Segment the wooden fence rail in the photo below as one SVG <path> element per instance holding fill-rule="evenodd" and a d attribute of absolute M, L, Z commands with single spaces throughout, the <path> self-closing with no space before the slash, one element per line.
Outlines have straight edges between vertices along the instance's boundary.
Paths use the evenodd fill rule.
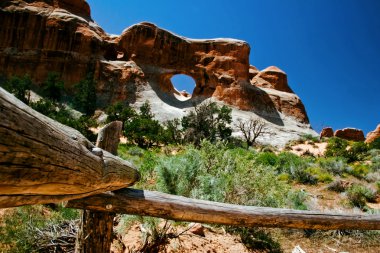
<path fill-rule="evenodd" d="M 232 225 L 248 227 L 281 227 L 288 228 L 329 230 L 336 229 L 379 230 L 380 230 L 380 215 L 363 215 L 331 213 L 324 213 L 312 211 L 305 211 L 286 209 L 235 205 L 194 199 L 156 192 L 131 189 L 127 188 L 110 193 L 105 193 L 71 201 L 66 207 L 94 210 L 104 212 L 110 212 L 148 216 L 158 217 L 175 220 L 182 221 L 219 224 L 224 225 Z"/>
<path fill-rule="evenodd" d="M 35 111 L 4 90 L 0 87 L 0 208 L 32 204 L 50 203 L 83 197 L 103 192 L 128 187 L 139 179 L 139 174 L 132 164 L 96 147 L 77 131 L 61 124 Z"/>

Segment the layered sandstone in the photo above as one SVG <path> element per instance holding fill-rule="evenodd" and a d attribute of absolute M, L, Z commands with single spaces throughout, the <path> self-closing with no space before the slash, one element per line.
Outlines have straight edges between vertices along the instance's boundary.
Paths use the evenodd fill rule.
<path fill-rule="evenodd" d="M 252 112 L 270 119 L 278 125 L 283 125 L 282 117 L 288 117 L 300 123 L 308 123 L 308 119 L 303 103 L 288 85 L 286 73 L 276 67 L 269 67 L 261 71 L 249 64 L 250 46 L 244 41 L 229 39 L 194 40 L 179 36 L 146 22 L 129 27 L 119 36 L 109 36 L 91 19 L 90 8 L 84 0 L 1 0 L 0 6 L 0 73 L 8 76 L 29 74 L 35 82 L 42 83 L 49 72 L 59 72 L 69 91 L 74 84 L 84 78 L 88 72 L 92 72 L 97 83 L 98 105 L 101 107 L 117 101 L 126 101 L 132 104 L 143 99 L 143 92 L 152 93 L 165 103 L 180 108 L 189 107 L 194 102 L 212 98 L 233 106 L 238 109 Z M 173 87 L 170 78 L 176 74 L 187 74 L 195 80 L 196 86 L 189 101 L 183 104 L 179 101 L 170 102 L 176 95 L 184 96 Z"/>
<path fill-rule="evenodd" d="M 332 128 L 330 127 L 326 127 L 324 128 L 323 128 L 320 134 L 320 138 L 330 138 L 334 136 L 334 132 Z"/>
<path fill-rule="evenodd" d="M 378 125 L 377 125 L 376 129 L 372 131 L 367 134 L 365 142 L 368 143 L 370 143 L 374 141 L 379 138 L 380 138 L 380 124 Z"/>
<path fill-rule="evenodd" d="M 335 137 L 338 137 L 346 140 L 357 141 L 364 141 L 365 139 L 363 131 L 359 129 L 353 128 L 343 128 L 345 129 L 336 130 L 334 134 Z"/>

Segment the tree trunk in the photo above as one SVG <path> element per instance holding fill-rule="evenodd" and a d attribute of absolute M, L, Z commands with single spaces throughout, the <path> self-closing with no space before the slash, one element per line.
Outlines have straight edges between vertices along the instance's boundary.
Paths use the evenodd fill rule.
<path fill-rule="evenodd" d="M 0 208 L 32 204 L 39 204 L 57 202 L 78 198 L 126 187 L 131 185 L 139 179 L 139 173 L 130 163 L 96 147 L 77 131 L 61 124 L 35 111 L 1 88 L 0 89 Z"/>
<path fill-rule="evenodd" d="M 347 229 L 370 230 L 380 230 L 380 215 L 360 215 L 348 214 L 326 213 L 274 208 L 242 206 L 208 201 L 198 200 L 156 192 L 130 189 L 122 189 L 109 194 L 102 194 L 88 197 L 78 200 L 74 200 L 70 202 L 70 207 L 91 209 L 93 210 L 158 217 L 168 219 L 191 222 L 210 223 L 225 225 L 231 225 L 247 227 L 280 227 L 304 229 L 317 229 L 324 230 Z"/>
<path fill-rule="evenodd" d="M 78 253 L 101 253 L 110 252 L 110 249 L 113 238 L 113 222 L 115 217 L 115 213 L 109 212 L 101 212 L 88 210 L 84 210 L 82 214 L 80 226 L 78 233 L 75 252 Z M 99 131 L 96 146 L 110 152 L 114 155 L 117 155 L 117 149 L 122 131 L 122 121 L 114 121 L 104 127 Z"/>

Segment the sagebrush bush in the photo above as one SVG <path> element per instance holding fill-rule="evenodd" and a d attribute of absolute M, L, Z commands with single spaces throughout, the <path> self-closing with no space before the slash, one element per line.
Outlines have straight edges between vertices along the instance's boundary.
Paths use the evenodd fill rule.
<path fill-rule="evenodd" d="M 372 190 L 362 185 L 358 184 L 353 184 L 347 191 L 347 196 L 351 204 L 356 207 L 363 208 L 366 206 L 366 202 L 369 201 L 369 202 L 374 201 L 376 195 L 375 194 Z"/>
<path fill-rule="evenodd" d="M 369 148 L 372 149 L 376 149 L 380 150 L 380 137 L 374 140 L 374 141 L 369 144 Z"/>
<path fill-rule="evenodd" d="M 341 158 L 337 157 L 329 157 L 325 158 L 320 158 L 317 160 L 317 164 L 322 168 L 328 172 L 334 175 L 339 175 L 339 176 L 343 175 L 343 173 L 347 172 L 348 166 L 345 160 Z"/>
<path fill-rule="evenodd" d="M 277 174 L 274 168 L 257 163 L 255 155 L 250 151 L 243 149 L 228 149 L 226 145 L 220 142 L 215 145 L 205 140 L 201 145 L 201 149 L 188 148 L 181 154 L 168 157 L 161 157 L 156 168 L 158 190 L 190 197 L 194 198 L 248 205 L 268 206 L 277 207 L 286 206 L 287 202 L 287 195 L 291 188 L 285 182 L 277 180 Z"/>
<path fill-rule="evenodd" d="M 355 164 L 347 170 L 347 173 L 356 177 L 360 179 L 366 178 L 365 177 L 369 172 L 369 166 L 366 164 Z"/>
<path fill-rule="evenodd" d="M 350 185 L 347 181 L 343 181 L 339 179 L 332 182 L 328 185 L 327 189 L 332 191 L 339 192 L 339 193 L 344 192 L 348 189 Z"/>

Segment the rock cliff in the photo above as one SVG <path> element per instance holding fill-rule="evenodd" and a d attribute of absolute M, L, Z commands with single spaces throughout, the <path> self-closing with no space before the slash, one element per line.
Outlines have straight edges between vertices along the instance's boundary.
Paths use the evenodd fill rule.
<path fill-rule="evenodd" d="M 372 131 L 367 134 L 365 142 L 367 143 L 371 143 L 377 139 L 380 138 L 380 124 L 378 124 L 375 130 Z"/>
<path fill-rule="evenodd" d="M 97 83 L 98 106 L 102 107 L 117 101 L 124 101 L 137 105 L 148 99 L 157 104 L 158 108 L 168 108 L 166 116 L 160 115 L 162 119 L 182 116 L 185 111 L 191 109 L 193 105 L 206 99 L 211 99 L 230 105 L 234 108 L 234 117 L 263 117 L 275 127 L 283 129 L 290 136 L 294 137 L 306 132 L 316 134 L 310 128 L 306 111 L 302 102 L 289 86 L 286 73 L 276 67 L 269 67 L 261 71 L 249 64 L 250 47 L 247 42 L 231 39 L 219 39 L 197 40 L 181 37 L 147 22 L 139 23 L 128 28 L 119 36 L 110 36 L 99 27 L 91 18 L 89 5 L 83 0 L 1 0 L 0 6 L 0 73 L 7 76 L 29 74 L 35 82 L 40 83 L 44 80 L 49 72 L 58 72 L 65 82 L 66 89 L 70 90 L 73 84 L 84 78 L 88 72 L 92 72 Z M 176 98 L 184 96 L 174 88 L 170 78 L 177 74 L 186 74 L 194 79 L 196 86 L 190 99 L 185 101 Z M 165 111 L 157 109 L 158 113 Z"/>

